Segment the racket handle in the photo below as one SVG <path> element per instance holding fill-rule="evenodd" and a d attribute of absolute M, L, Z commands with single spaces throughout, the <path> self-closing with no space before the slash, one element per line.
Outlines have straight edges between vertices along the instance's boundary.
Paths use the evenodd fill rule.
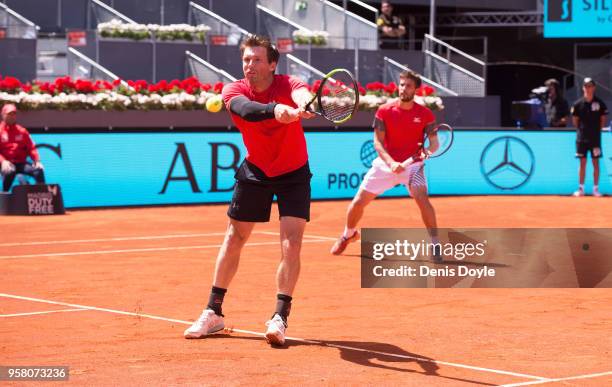
<path fill-rule="evenodd" d="M 420 162 L 424 161 L 429 158 L 430 154 L 426 151 L 422 153 L 422 157 L 417 157 L 413 156 L 407 159 L 401 163 L 402 167 L 406 168 L 410 165 L 416 162 Z"/>
<path fill-rule="evenodd" d="M 409 165 L 413 164 L 416 160 L 415 161 L 414 157 L 410 157 L 401 163 L 401 165 L 403 168 L 407 168 Z"/>

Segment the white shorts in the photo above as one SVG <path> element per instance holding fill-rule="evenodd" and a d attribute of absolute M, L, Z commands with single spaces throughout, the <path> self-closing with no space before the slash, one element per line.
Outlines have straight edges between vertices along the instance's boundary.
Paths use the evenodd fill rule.
<path fill-rule="evenodd" d="M 402 173 L 393 173 L 382 159 L 376 158 L 372 163 L 372 168 L 368 171 L 363 180 L 360 188 L 368 192 L 379 195 L 399 184 L 405 185 L 410 193 L 411 188 L 419 187 L 423 187 L 427 188 L 427 184 L 424 172 L 424 162 L 418 162 L 410 165 Z"/>

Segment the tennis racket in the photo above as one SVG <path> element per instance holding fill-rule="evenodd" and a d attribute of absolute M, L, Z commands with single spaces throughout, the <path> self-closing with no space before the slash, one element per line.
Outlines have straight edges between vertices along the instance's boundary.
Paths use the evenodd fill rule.
<path fill-rule="evenodd" d="M 359 92 L 358 85 L 353 76 L 347 69 L 334 69 L 323 78 L 312 100 L 305 106 L 305 110 L 317 114 L 334 123 L 338 124 L 343 123 L 349 120 L 357 109 L 359 101 Z"/>
<path fill-rule="evenodd" d="M 404 168 L 417 161 L 423 161 L 429 158 L 434 158 L 439 157 L 446 153 L 450 148 L 453 142 L 454 135 L 453 134 L 453 128 L 447 124 L 440 124 L 432 129 L 430 132 L 425 134 L 424 141 L 419 144 L 419 150 L 412 156 L 401 163 Z"/>

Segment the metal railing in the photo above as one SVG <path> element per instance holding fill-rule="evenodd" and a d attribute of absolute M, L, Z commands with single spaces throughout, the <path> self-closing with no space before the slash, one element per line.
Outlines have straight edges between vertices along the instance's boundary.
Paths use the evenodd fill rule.
<path fill-rule="evenodd" d="M 355 38 L 359 38 L 359 48 L 370 50 L 379 49 L 376 41 L 378 34 L 376 24 L 350 12 L 337 5 L 326 0 L 315 0 L 308 2 L 306 7 L 301 7 L 297 0 L 258 0 L 259 5 L 311 31 L 325 31 L 330 35 L 338 38 L 329 41 L 326 47 L 335 48 L 354 48 Z"/>
<path fill-rule="evenodd" d="M 392 59 L 387 57 L 382 58 L 384 62 L 383 73 L 383 82 L 388 83 L 392 81 L 398 83 L 399 79 L 399 74 L 403 71 L 410 71 L 411 69 L 404 65 L 403 65 Z M 431 86 L 437 90 L 437 95 L 442 96 L 456 96 L 460 95 L 456 92 L 432 80 L 425 76 L 421 76 L 422 83 Z"/>
<path fill-rule="evenodd" d="M 362 1 L 358 0 L 348 0 L 348 2 L 355 4 L 367 10 L 368 11 L 375 13 L 374 14 L 373 20 L 375 21 L 378 19 L 379 11 L 378 9 Z M 344 3 L 344 7 L 346 10 L 346 0 Z"/>
<path fill-rule="evenodd" d="M 189 51 L 185 51 L 186 59 L 186 64 L 188 69 L 194 77 L 195 76 L 202 83 L 212 83 L 221 82 L 226 83 L 238 80 L 230 74 L 223 70 L 218 68 L 210 63 L 201 58 Z"/>
<path fill-rule="evenodd" d="M 499 27 L 518 27 L 539 26 L 543 25 L 543 11 L 490 11 L 488 12 L 468 12 L 440 13 L 436 15 L 436 27 L 450 27 L 459 28 L 464 27 L 471 28 L 486 27 L 484 28 Z M 428 27 L 430 15 L 428 14 L 418 14 L 414 15 L 415 20 L 414 27 Z"/>
<path fill-rule="evenodd" d="M 324 78 L 326 74 L 291 54 L 286 54 L 286 74 L 298 77 L 308 84 L 313 84 L 316 80 Z"/>
<path fill-rule="evenodd" d="M 244 38 L 250 34 L 248 31 L 240 27 L 234 23 L 230 22 L 213 12 L 193 2 L 189 2 L 188 19 L 188 23 L 197 25 L 199 24 L 203 24 L 211 28 L 208 34 L 215 35 L 222 35 L 227 37 L 227 45 L 239 45 Z"/>
<path fill-rule="evenodd" d="M 82 79 L 99 80 L 114 81 L 120 79 L 119 77 L 101 65 L 72 47 L 69 47 L 67 52 L 68 62 L 68 67 L 69 75 L 74 79 Z M 121 80 L 122 85 L 127 88 L 131 88 L 125 81 Z"/>
<path fill-rule="evenodd" d="M 486 64 L 485 62 L 454 47 L 426 33 L 423 45 L 423 51 L 425 55 L 425 73 L 426 77 L 443 86 L 456 92 L 462 96 L 470 96 L 481 97 L 486 95 Z"/>
<path fill-rule="evenodd" d="M 14 11 L 4 4 L 0 2 L 0 29 L 4 29 L 4 37 L 7 38 L 36 39 L 38 31 L 40 28 L 35 24 L 21 15 Z"/>
<path fill-rule="evenodd" d="M 118 20 L 124 23 L 133 24 L 138 24 L 137 22 L 128 17 L 116 10 L 110 6 L 98 0 L 89 0 L 89 10 L 87 14 L 89 19 L 90 12 L 93 13 L 95 21 L 93 28 L 96 28 L 99 23 L 104 23 L 109 22 L 113 20 Z M 90 21 L 88 20 L 88 25 L 90 25 Z"/>
<path fill-rule="evenodd" d="M 256 12 L 257 28 L 258 33 L 266 35 L 274 42 L 281 38 L 293 38 L 293 31 L 301 31 L 312 34 L 311 30 L 259 4 L 258 3 Z"/>

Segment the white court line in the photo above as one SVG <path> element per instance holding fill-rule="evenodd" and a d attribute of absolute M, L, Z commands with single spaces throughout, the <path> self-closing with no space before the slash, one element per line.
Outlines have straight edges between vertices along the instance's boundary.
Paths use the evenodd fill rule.
<path fill-rule="evenodd" d="M 20 242 L 0 243 L 0 247 L 34 246 L 39 245 L 68 244 L 105 242 L 120 241 L 143 240 L 156 240 L 163 239 L 186 238 L 191 238 L 211 236 L 225 236 L 226 232 L 217 232 L 215 233 L 176 234 L 157 235 L 149 236 L 115 237 L 109 238 L 84 239 L 64 240 L 42 241 Z M 253 234 L 272 235 L 279 236 L 280 232 L 257 231 L 253 231 Z M 313 239 L 325 239 L 334 240 L 336 239 L 327 237 L 310 235 L 303 235 L 306 237 Z"/>
<path fill-rule="evenodd" d="M 0 314 L 0 317 L 15 317 L 24 316 L 37 315 L 53 313 L 66 312 L 87 311 L 87 309 L 79 308 L 77 309 L 69 309 L 53 310 L 49 311 L 33 312 L 24 313 L 12 314 Z"/>
<path fill-rule="evenodd" d="M 546 381 L 550 379 L 537 376 L 489 368 L 479 367 L 456 363 L 448 362 L 425 358 L 371 350 L 360 348 L 334 344 L 323 341 L 311 340 L 292 337 L 286 337 L 287 340 L 297 341 L 309 344 L 324 346 L 348 350 L 375 354 L 404 359 L 414 360 L 418 362 L 426 362 L 479 371 L 530 379 L 534 379 L 538 381 Z M 44 303 L 100 311 L 118 314 L 178 323 L 190 326 L 194 322 L 167 318 L 159 316 L 129 312 L 111 309 L 60 302 L 22 296 L 0 293 L 1 297 Z M 261 337 L 265 336 L 264 333 L 238 329 L 232 329 L 232 331 Z"/>
<path fill-rule="evenodd" d="M 562 381 L 573 380 L 592 378 L 600 377 L 601 376 L 612 375 L 612 371 L 600 373 L 593 374 L 581 375 L 569 377 L 559 378 L 548 379 L 536 381 L 532 381 L 519 383 L 509 384 L 502 385 L 501 387 L 510 387 L 530 385 L 558 382 Z"/>
<path fill-rule="evenodd" d="M 75 256 L 86 255 L 109 254 L 129 253 L 138 252 L 164 251 L 197 249 L 220 248 L 223 244 L 215 244 L 211 245 L 202 245 L 188 246 L 166 247 L 145 248 L 129 249 L 105 250 L 99 250 L 76 252 L 52 253 L 27 254 L 23 255 L 14 255 L 0 256 L 0 259 L 4 260 L 9 259 L 21 259 L 43 257 Z M 278 245 L 278 240 L 273 242 L 258 242 L 245 244 L 245 247 L 255 246 Z M 311 239 L 307 240 L 303 240 L 303 243 L 308 243 L 329 242 L 326 240 Z"/>
<path fill-rule="evenodd" d="M 306 238 L 323 239 L 331 241 L 334 241 L 338 238 L 334 238 L 325 236 L 321 236 L 309 234 L 304 234 L 305 239 Z M 272 235 L 278 236 L 281 234 L 278 232 L 264 231 L 260 231 L 259 234 Z"/>
<path fill-rule="evenodd" d="M 200 233 L 198 234 L 180 234 L 172 235 L 174 234 L 151 236 L 116 237 L 110 238 L 87 239 L 65 240 L 43 241 L 26 242 L 4 243 L 0 244 L 0 247 L 25 246 L 58 244 L 81 243 L 91 243 L 100 242 L 119 241 L 142 240 L 170 239 L 175 238 L 187 238 L 211 236 L 224 236 L 226 233 Z"/>

